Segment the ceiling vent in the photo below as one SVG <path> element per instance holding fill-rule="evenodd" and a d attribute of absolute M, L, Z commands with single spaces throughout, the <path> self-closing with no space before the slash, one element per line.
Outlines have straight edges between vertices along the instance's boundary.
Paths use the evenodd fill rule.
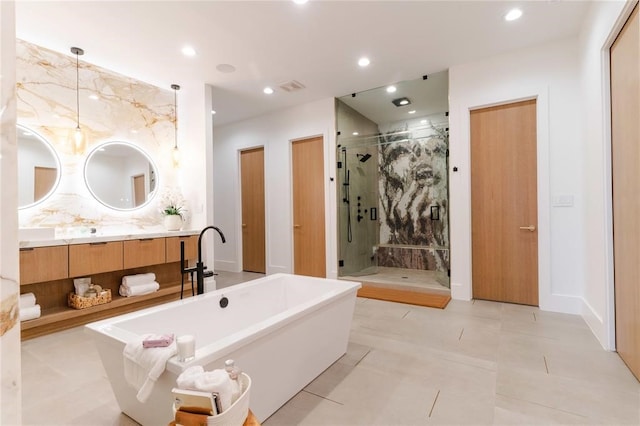
<path fill-rule="evenodd" d="M 283 90 L 287 92 L 292 92 L 300 90 L 306 87 L 301 83 L 295 80 L 292 80 L 287 82 L 279 84 L 279 87 Z"/>

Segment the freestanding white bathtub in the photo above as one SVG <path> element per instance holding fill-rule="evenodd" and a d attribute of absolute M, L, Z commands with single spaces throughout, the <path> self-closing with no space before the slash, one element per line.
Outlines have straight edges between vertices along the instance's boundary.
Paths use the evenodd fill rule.
<path fill-rule="evenodd" d="M 201 365 L 207 370 L 224 367 L 224 361 L 230 358 L 253 379 L 249 406 L 259 421 L 263 421 L 339 358 L 346 353 L 357 290 L 361 283 L 284 274 L 275 274 L 266 277 L 194 297 L 165 304 L 86 325 L 85 329 L 92 337 L 96 344 L 121 411 L 144 425 L 166 425 L 173 419 L 171 390 L 176 384 L 176 378 L 186 368 L 193 365 Z M 149 399 L 143 404 L 136 399 L 136 390 L 128 385 L 124 377 L 122 352 L 127 342 L 145 333 L 173 333 L 177 336 L 190 334 L 196 337 L 196 359 L 182 364 L 174 357 L 167 362 L 167 368 L 157 381 Z M 221 309 L 220 302 L 222 297 L 228 298 L 228 306 Z"/>

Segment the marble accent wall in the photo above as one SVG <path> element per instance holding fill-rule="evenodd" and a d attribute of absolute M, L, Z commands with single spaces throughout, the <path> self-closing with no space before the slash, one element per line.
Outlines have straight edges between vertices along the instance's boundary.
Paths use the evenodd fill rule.
<path fill-rule="evenodd" d="M 19 287 L 18 282 L 17 201 L 17 188 L 15 184 L 17 177 L 16 163 L 17 159 L 16 140 L 15 69 L 16 65 L 15 44 L 15 4 L 11 1 L 0 1 L 0 26 L 2 33 L 0 40 L 0 197 L 1 201 L 0 206 L 0 424 L 21 425 L 21 371 L 20 332 L 18 306 Z"/>
<path fill-rule="evenodd" d="M 110 229 L 120 232 L 134 232 L 157 231 L 162 228 L 162 218 L 157 196 L 147 206 L 135 211 L 123 212 L 108 208 L 94 199 L 86 186 L 83 173 L 85 161 L 92 149 L 107 141 L 121 141 L 133 144 L 147 153 L 158 168 L 158 193 L 162 193 L 178 181 L 177 171 L 173 166 L 171 154 L 174 144 L 174 94 L 170 87 L 161 88 L 121 75 L 91 64 L 91 51 L 80 57 L 79 83 L 80 123 L 88 145 L 83 153 L 74 153 L 72 133 L 76 126 L 76 57 L 70 53 L 61 54 L 18 39 L 17 44 L 17 111 L 18 123 L 32 129 L 50 142 L 60 158 L 62 170 L 59 186 L 53 195 L 38 205 L 18 211 L 20 227 L 56 227 L 56 232 L 67 235 L 75 230 L 95 227 L 108 233 Z"/>
<path fill-rule="evenodd" d="M 419 253 L 420 261 L 416 261 L 414 251 L 384 251 L 380 253 L 379 266 L 384 264 L 417 269 L 430 269 L 434 266 L 441 270 L 448 270 L 448 250 L 449 246 L 448 225 L 447 154 L 448 137 L 444 129 L 426 129 L 419 130 L 397 128 L 385 132 L 381 137 L 382 142 L 379 149 L 380 243 L 386 245 L 416 246 L 430 249 Z"/>

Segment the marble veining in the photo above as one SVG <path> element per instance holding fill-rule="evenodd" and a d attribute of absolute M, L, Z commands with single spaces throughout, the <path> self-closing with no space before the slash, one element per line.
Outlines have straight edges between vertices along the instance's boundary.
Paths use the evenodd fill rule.
<path fill-rule="evenodd" d="M 382 136 L 383 141 L 379 149 L 380 237 L 381 244 L 391 244 L 448 247 L 448 201 L 446 155 L 448 141 L 435 131 L 418 137 L 395 130 Z"/>
<path fill-rule="evenodd" d="M 132 143 L 147 153 L 158 168 L 157 192 L 161 192 L 178 178 L 171 160 L 174 138 L 175 115 L 172 90 L 157 87 L 113 72 L 84 61 L 92 58 L 89 50 L 79 60 L 80 125 L 86 138 L 86 147 L 83 153 L 75 153 L 71 138 L 76 125 L 76 57 L 70 54 L 61 54 L 18 39 L 17 44 L 17 107 L 18 123 L 38 133 L 51 143 L 61 160 L 62 174 L 58 188 L 49 198 L 34 206 L 19 210 L 19 227 L 54 227 L 64 229 L 84 226 L 88 227 L 105 226 L 116 227 L 120 225 L 132 227 L 140 231 L 157 229 L 163 223 L 157 198 L 138 210 L 123 212 L 108 208 L 93 198 L 85 184 L 84 171 L 86 157 L 93 148 L 105 142 L 118 141 Z"/>
<path fill-rule="evenodd" d="M 13 328 L 17 324 L 19 315 L 18 306 L 18 293 L 14 293 L 8 297 L 3 298 L 0 304 L 0 337 Z M 4 283 L 11 280 L 5 280 L 4 277 L 0 277 Z M 17 283 L 13 280 L 12 284 L 17 286 Z"/>

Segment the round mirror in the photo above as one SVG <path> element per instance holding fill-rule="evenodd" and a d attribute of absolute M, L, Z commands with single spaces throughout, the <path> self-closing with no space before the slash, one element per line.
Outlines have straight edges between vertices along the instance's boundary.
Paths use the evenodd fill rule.
<path fill-rule="evenodd" d="M 135 146 L 124 142 L 108 142 L 97 147 L 91 152 L 86 160 L 84 174 L 88 189 L 97 200 L 106 206 L 118 210 L 131 210 L 141 207 L 150 201 L 157 185 L 157 170 L 150 158 L 145 153 Z"/>
<path fill-rule="evenodd" d="M 24 126 L 17 125 L 16 131 L 17 141 L 18 196 L 18 205 L 20 209 L 30 207 L 46 199 L 55 191 L 60 179 L 60 161 L 52 145 L 42 137 Z"/>

